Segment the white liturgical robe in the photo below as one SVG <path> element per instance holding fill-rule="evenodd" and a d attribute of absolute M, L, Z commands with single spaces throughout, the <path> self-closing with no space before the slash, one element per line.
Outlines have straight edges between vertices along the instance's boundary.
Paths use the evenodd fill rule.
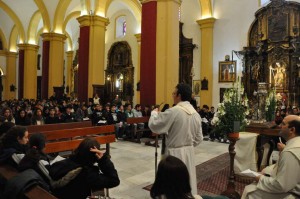
<path fill-rule="evenodd" d="M 196 170 L 195 165 L 195 160 L 194 147 L 201 143 L 203 139 L 201 124 L 201 118 L 200 116 L 193 107 L 187 100 L 183 102 L 179 102 L 176 106 L 166 110 L 165 112 L 160 112 L 152 111 L 151 116 L 149 120 L 149 128 L 154 132 L 158 134 L 166 134 L 166 146 L 165 155 L 171 155 L 176 157 L 182 160 L 186 165 L 189 171 L 192 190 L 192 194 L 197 194 Z"/>
<path fill-rule="evenodd" d="M 246 186 L 242 198 L 257 199 L 255 198 L 272 199 L 285 199 L 300 198 L 300 136 L 297 137 L 293 138 L 287 142 L 285 147 L 280 154 L 278 164 L 277 162 L 273 168 L 274 170 L 270 173 L 271 177 L 262 176 L 257 184 L 253 184 Z"/>

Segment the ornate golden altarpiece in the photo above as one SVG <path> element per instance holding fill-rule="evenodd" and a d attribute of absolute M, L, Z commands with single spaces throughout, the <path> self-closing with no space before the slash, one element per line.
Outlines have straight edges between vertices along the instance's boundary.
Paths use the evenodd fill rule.
<path fill-rule="evenodd" d="M 276 93 L 281 96 L 283 105 L 299 106 L 300 102 L 300 40 L 299 36 L 300 16 L 300 3 L 282 0 L 271 0 L 271 2 L 266 6 L 258 10 L 255 14 L 255 19 L 250 27 L 248 35 L 248 46 L 243 48 L 243 50 L 235 52 L 238 57 L 242 57 L 243 65 L 243 76 L 242 80 L 245 86 L 245 89 L 251 99 L 252 93 L 259 88 L 257 88 L 258 82 L 266 82 L 270 88 L 276 89 Z"/>

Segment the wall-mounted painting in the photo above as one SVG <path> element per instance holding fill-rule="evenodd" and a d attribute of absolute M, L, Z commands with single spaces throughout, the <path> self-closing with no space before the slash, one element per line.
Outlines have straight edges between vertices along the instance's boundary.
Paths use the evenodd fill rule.
<path fill-rule="evenodd" d="M 235 82 L 236 80 L 236 61 L 220 61 L 219 64 L 219 82 L 225 82 L 223 83 L 230 82 Z"/>

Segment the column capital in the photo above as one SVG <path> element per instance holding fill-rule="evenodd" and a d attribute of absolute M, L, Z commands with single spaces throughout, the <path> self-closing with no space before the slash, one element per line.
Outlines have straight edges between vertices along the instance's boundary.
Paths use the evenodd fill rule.
<path fill-rule="evenodd" d="M 150 2 L 154 2 L 152 1 L 157 2 L 157 0 L 156 0 L 139 0 L 141 4 L 147 3 Z"/>
<path fill-rule="evenodd" d="M 75 51 L 69 51 L 65 52 L 67 56 L 73 56 L 74 52 Z"/>
<path fill-rule="evenodd" d="M 141 33 L 137 33 L 139 34 L 135 34 L 135 36 L 137 40 L 137 42 L 141 42 Z"/>
<path fill-rule="evenodd" d="M 17 57 L 18 55 L 18 53 L 17 52 L 7 51 L 6 54 L 7 57 Z"/>
<path fill-rule="evenodd" d="M 180 6 L 182 2 L 182 0 L 140 0 L 141 5 L 142 4 L 155 1 L 155 2 L 159 2 L 166 1 L 164 2 L 169 1 L 174 1 L 174 2 L 179 4 Z"/>
<path fill-rule="evenodd" d="M 211 28 L 215 27 L 214 26 L 214 24 L 216 20 L 216 18 L 210 17 L 212 18 L 201 19 L 196 21 L 200 27 L 200 29 Z"/>
<path fill-rule="evenodd" d="M 19 49 L 24 50 L 29 50 L 38 51 L 39 47 L 38 45 L 30 44 L 18 44 L 17 47 L 18 45 Z"/>
<path fill-rule="evenodd" d="M 89 26 L 99 26 L 106 27 L 109 23 L 109 22 L 108 18 L 102 17 L 103 16 L 93 15 L 85 15 L 78 17 L 77 20 L 80 24 L 80 27 Z"/>
<path fill-rule="evenodd" d="M 6 50 L 0 50 L 0 56 L 4 56 L 8 53 L 7 52 Z"/>
<path fill-rule="evenodd" d="M 57 41 L 61 41 L 61 42 L 65 41 L 67 37 L 63 34 L 56 33 L 52 32 L 48 33 L 42 33 L 41 35 L 43 39 L 43 41 L 55 41 L 53 40 Z"/>

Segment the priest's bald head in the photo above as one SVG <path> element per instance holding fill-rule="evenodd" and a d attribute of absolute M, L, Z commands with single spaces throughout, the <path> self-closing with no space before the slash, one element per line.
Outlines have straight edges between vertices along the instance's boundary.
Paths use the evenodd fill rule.
<path fill-rule="evenodd" d="M 188 84 L 180 83 L 175 87 L 174 93 L 173 91 L 172 95 L 173 93 L 174 104 L 176 104 L 181 101 L 189 101 L 191 100 L 192 92 L 191 88 Z"/>
<path fill-rule="evenodd" d="M 281 136 L 287 141 L 295 137 L 300 136 L 300 117 L 296 115 L 287 115 L 283 120 L 281 124 L 281 130 L 279 135 Z"/>

